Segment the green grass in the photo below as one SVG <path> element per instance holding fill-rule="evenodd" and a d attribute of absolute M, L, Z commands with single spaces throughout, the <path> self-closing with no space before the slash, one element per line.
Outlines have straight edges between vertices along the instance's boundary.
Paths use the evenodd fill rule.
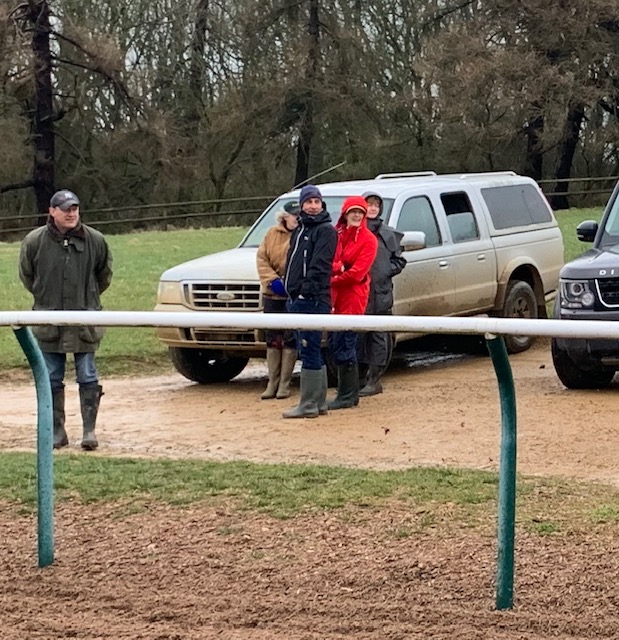
<path fill-rule="evenodd" d="M 108 237 L 114 257 L 114 278 L 111 288 L 102 296 L 105 309 L 134 311 L 152 310 L 155 304 L 158 280 L 164 270 L 181 262 L 236 246 L 245 232 L 242 228 L 179 230 L 163 232 L 143 232 Z M 102 376 L 119 375 L 130 375 L 147 370 L 152 373 L 172 370 L 166 350 L 155 337 L 153 329 L 109 328 L 98 355 L 98 366 Z M 0 243 L 0 290 L 2 294 L 0 310 L 22 310 L 31 308 L 31 296 L 23 288 L 17 274 L 19 243 Z M 566 262 L 586 250 L 589 246 L 578 241 L 575 232 L 577 224 L 586 219 L 600 219 L 603 209 L 574 209 L 556 213 L 564 237 Z M 25 358 L 10 329 L 0 327 L 0 373 L 16 367 L 28 370 Z"/>
<path fill-rule="evenodd" d="M 77 496 L 84 502 L 115 500 L 130 497 L 154 498 L 161 501 L 192 502 L 216 495 L 239 496 L 260 508 L 274 506 L 285 512 L 293 512 L 308 505 L 324 508 L 335 508 L 351 502 L 363 504 L 369 501 L 393 496 L 414 497 L 422 502 L 433 500 L 466 504 L 478 504 L 492 499 L 497 489 L 497 475 L 488 472 L 466 471 L 451 469 L 420 468 L 407 471 L 373 471 L 312 465 L 274 465 L 243 462 L 217 462 L 131 459 L 125 458 L 113 459 L 76 454 L 63 454 L 54 457 L 56 488 L 61 498 Z M 16 501 L 27 503 L 34 501 L 36 486 L 36 458 L 33 453 L 0 453 L 0 493 Z"/>
<path fill-rule="evenodd" d="M 114 276 L 111 288 L 101 296 L 103 305 L 106 310 L 151 311 L 155 305 L 158 282 L 163 271 L 182 262 L 236 246 L 246 230 L 238 228 L 196 229 L 161 232 L 145 232 L 107 237 L 114 259 Z M 166 350 L 156 338 L 152 328 L 109 328 L 98 353 L 98 367 L 102 376 L 130 374 L 146 369 L 153 373 L 171 368 Z M 17 270 L 20 243 L 0 243 L 0 291 L 2 291 L 1 310 L 22 310 L 31 308 L 32 299 L 19 280 Z M 0 371 L 15 368 L 28 368 L 25 358 L 10 328 L 0 327 Z"/>
<path fill-rule="evenodd" d="M 568 262 L 580 255 L 590 248 L 592 244 L 579 241 L 576 235 L 576 228 L 579 223 L 585 220 L 595 220 L 599 222 L 602 216 L 603 212 L 602 208 L 590 209 L 573 209 L 556 212 L 556 217 L 562 232 L 565 250 L 565 261 Z"/>
<path fill-rule="evenodd" d="M 69 500 L 84 503 L 114 503 L 119 505 L 119 517 L 140 511 L 151 503 L 165 503 L 181 507 L 223 501 L 239 510 L 257 510 L 279 518 L 289 518 L 299 514 L 332 510 L 355 513 L 355 517 L 370 517 L 373 510 L 397 504 L 414 518 L 394 523 L 394 535 L 402 539 L 427 528 L 448 529 L 452 526 L 496 528 L 498 474 L 481 471 L 422 467 L 399 471 L 376 471 L 322 466 L 254 464 L 240 461 L 230 462 L 118 459 L 75 454 L 61 454 L 54 457 L 56 502 Z M 578 530 L 607 529 L 619 526 L 619 489 L 597 484 L 564 481 L 555 479 L 520 477 L 518 481 L 517 523 L 519 527 L 538 535 L 562 535 Z M 21 506 L 23 512 L 31 512 L 36 506 L 36 459 L 33 453 L 0 453 L 0 493 L 6 501 Z"/>
<path fill-rule="evenodd" d="M 394 497 L 421 503 L 480 505 L 493 501 L 497 492 L 497 477 L 493 473 L 429 468 L 382 472 L 321 466 L 256 464 L 244 462 L 217 462 L 131 459 L 123 458 L 117 459 L 70 454 L 54 456 L 54 470 L 56 494 L 58 500 L 77 499 L 85 503 L 130 500 L 139 502 L 152 500 L 176 504 L 189 504 L 215 497 L 236 498 L 241 506 L 263 510 L 282 517 L 293 515 L 307 508 L 334 509 L 351 504 L 368 507 Z M 33 453 L 0 453 L 0 494 L 12 502 L 33 505 L 36 499 L 36 458 Z"/>

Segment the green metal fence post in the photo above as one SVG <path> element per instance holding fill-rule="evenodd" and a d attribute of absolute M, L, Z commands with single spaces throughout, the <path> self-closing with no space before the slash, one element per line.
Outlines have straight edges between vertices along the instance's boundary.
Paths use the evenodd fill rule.
<path fill-rule="evenodd" d="M 53 563 L 54 557 L 53 513 L 53 415 L 51 387 L 48 373 L 42 353 L 29 328 L 25 327 L 14 328 L 14 333 L 26 356 L 33 372 L 37 396 L 37 477 L 38 499 L 38 566 L 42 568 Z"/>
<path fill-rule="evenodd" d="M 498 548 L 496 606 L 499 610 L 513 608 L 514 572 L 515 510 L 516 487 L 517 431 L 515 392 L 512 374 L 504 339 L 492 334 L 486 334 L 486 340 L 497 377 L 499 388 L 501 412 L 501 433 L 498 506 Z"/>

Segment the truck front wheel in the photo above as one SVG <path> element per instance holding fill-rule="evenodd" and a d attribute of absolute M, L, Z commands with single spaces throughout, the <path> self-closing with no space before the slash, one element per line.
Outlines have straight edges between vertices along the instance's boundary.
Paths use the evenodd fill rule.
<path fill-rule="evenodd" d="M 504 303 L 502 317 L 509 318 L 517 318 L 538 319 L 538 314 L 537 302 L 534 291 L 528 283 L 523 281 L 515 280 L 508 285 Z M 519 336 L 505 336 L 505 342 L 508 353 L 512 354 L 519 353 L 528 349 L 534 341 L 534 337 L 530 336 Z"/>
<path fill-rule="evenodd" d="M 227 382 L 242 372 L 250 359 L 245 357 L 228 357 L 225 352 L 214 350 L 170 347 L 169 351 L 172 362 L 177 371 L 190 380 L 202 384 L 207 384 Z"/>
<path fill-rule="evenodd" d="M 590 369 L 584 370 L 579 368 L 566 351 L 559 346 L 556 339 L 554 337 L 551 341 L 551 350 L 554 367 L 558 377 L 565 387 L 569 389 L 598 389 L 607 387 L 613 379 L 615 373 L 613 370 L 599 369 Z"/>

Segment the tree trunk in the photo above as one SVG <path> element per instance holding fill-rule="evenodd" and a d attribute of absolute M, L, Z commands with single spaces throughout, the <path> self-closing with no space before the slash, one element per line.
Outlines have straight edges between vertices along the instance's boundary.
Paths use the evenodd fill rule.
<path fill-rule="evenodd" d="M 53 100 L 51 69 L 52 71 L 50 44 L 50 9 L 47 0 L 28 0 L 29 12 L 29 20 L 33 27 L 32 48 L 34 59 L 35 99 L 35 110 L 33 122 L 34 154 L 33 178 L 37 209 L 39 214 L 38 225 L 45 224 L 50 200 L 55 190 L 55 146 Z"/>
<path fill-rule="evenodd" d="M 581 103 L 571 103 L 569 109 L 564 127 L 561 145 L 561 150 L 559 162 L 555 175 L 557 182 L 555 185 L 554 192 L 550 199 L 550 204 L 554 210 L 561 210 L 570 208 L 567 194 L 561 195 L 561 192 L 565 192 L 568 187 L 568 183 L 559 181 L 570 178 L 572 165 L 575 152 L 579 140 L 582 123 L 584 119 L 584 105 Z"/>
<path fill-rule="evenodd" d="M 527 150 L 525 174 L 536 180 L 542 179 L 543 159 L 542 139 L 544 128 L 544 117 L 539 103 L 535 103 L 532 110 L 533 112 L 526 129 L 527 143 Z"/>
<path fill-rule="evenodd" d="M 309 23 L 308 27 L 309 39 L 309 47 L 304 81 L 307 89 L 304 100 L 304 107 L 299 128 L 299 136 L 297 144 L 297 158 L 294 184 L 298 185 L 306 181 L 309 176 L 309 169 L 311 148 L 314 131 L 314 88 L 317 74 L 319 51 L 319 28 L 320 28 L 318 11 L 319 7 L 318 0 L 310 0 Z"/>
<path fill-rule="evenodd" d="M 182 119 L 183 139 L 182 154 L 187 162 L 194 166 L 195 177 L 189 184 L 181 183 L 178 192 L 179 200 L 190 200 L 194 199 L 195 184 L 198 180 L 198 164 L 196 160 L 196 155 L 200 142 L 200 133 L 202 120 L 207 117 L 204 102 L 205 68 L 206 70 L 205 55 L 210 0 L 197 0 L 195 17 L 190 45 L 190 56 L 187 85 L 188 93 L 184 102 Z"/>
<path fill-rule="evenodd" d="M 204 56 L 206 44 L 206 34 L 208 23 L 209 0 L 198 0 L 191 45 L 191 53 L 189 77 L 190 104 L 187 111 L 187 123 L 190 128 L 189 134 L 194 142 L 203 109 L 203 95 L 205 71 L 205 65 Z"/>

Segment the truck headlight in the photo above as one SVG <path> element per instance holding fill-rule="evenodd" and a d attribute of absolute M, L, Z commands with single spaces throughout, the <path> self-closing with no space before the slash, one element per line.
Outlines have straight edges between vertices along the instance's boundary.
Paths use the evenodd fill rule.
<path fill-rule="evenodd" d="M 561 303 L 563 307 L 570 308 L 585 308 L 592 307 L 595 301 L 595 297 L 589 285 L 589 281 L 561 281 Z"/>
<path fill-rule="evenodd" d="M 161 304 L 182 304 L 183 301 L 182 296 L 182 288 L 180 282 L 160 281 L 158 287 L 157 298 L 157 302 Z"/>

